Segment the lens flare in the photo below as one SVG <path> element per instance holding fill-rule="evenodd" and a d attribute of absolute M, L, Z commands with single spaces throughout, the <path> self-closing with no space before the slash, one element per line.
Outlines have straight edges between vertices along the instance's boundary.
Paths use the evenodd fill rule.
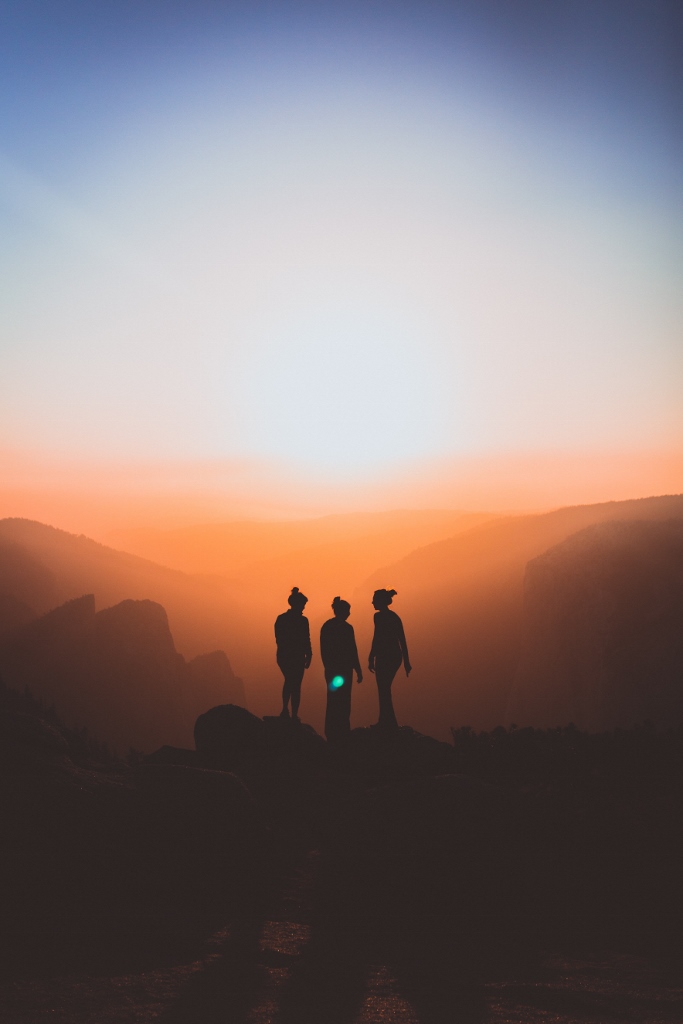
<path fill-rule="evenodd" d="M 329 689 L 332 691 L 339 689 L 343 686 L 345 681 L 343 676 L 337 675 L 333 677 L 329 684 Z"/>

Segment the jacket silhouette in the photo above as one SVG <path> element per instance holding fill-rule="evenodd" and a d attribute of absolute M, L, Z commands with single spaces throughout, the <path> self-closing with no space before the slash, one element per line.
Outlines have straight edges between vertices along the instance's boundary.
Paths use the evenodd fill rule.
<path fill-rule="evenodd" d="M 335 597 L 332 606 L 334 616 L 323 624 L 320 635 L 320 646 L 327 687 L 327 701 L 325 723 L 325 734 L 329 742 L 337 741 L 350 733 L 351 698 L 353 675 L 355 670 L 359 684 L 362 680 L 362 676 L 353 627 L 346 621 L 350 613 L 350 604 L 339 597 Z"/>
<path fill-rule="evenodd" d="M 378 726 L 396 729 L 397 725 L 392 699 L 391 686 L 397 671 L 403 662 L 407 677 L 412 669 L 409 659 L 407 645 L 403 625 L 399 616 L 388 607 L 397 591 L 382 589 L 374 592 L 372 604 L 377 610 L 374 617 L 374 634 L 369 659 L 369 670 L 375 673 L 378 690 L 379 706 Z"/>
<path fill-rule="evenodd" d="M 284 677 L 282 696 L 283 705 L 281 717 L 289 717 L 289 704 L 291 700 L 291 718 L 298 722 L 301 686 L 305 670 L 310 666 L 312 655 L 309 624 L 308 620 L 302 613 L 308 599 L 294 586 L 288 599 L 291 608 L 277 617 L 275 624 L 275 634 L 277 649 L 276 659 Z"/>

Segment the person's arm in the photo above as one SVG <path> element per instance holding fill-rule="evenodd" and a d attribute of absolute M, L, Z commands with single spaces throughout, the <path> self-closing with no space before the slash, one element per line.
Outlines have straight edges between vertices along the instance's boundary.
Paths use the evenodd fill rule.
<path fill-rule="evenodd" d="M 310 636 L 310 631 L 308 619 L 304 617 L 306 633 L 306 646 L 304 666 L 306 670 L 310 666 L 312 658 L 312 650 Z"/>
<path fill-rule="evenodd" d="M 379 613 L 375 613 L 374 619 L 375 627 L 372 644 L 369 656 L 368 666 L 370 672 L 374 674 L 375 670 L 376 649 L 377 627 L 377 617 Z"/>
<path fill-rule="evenodd" d="M 357 676 L 357 683 L 361 683 L 363 678 L 355 637 L 355 633 L 352 626 L 350 626 L 351 631 L 350 635 L 354 662 L 352 663 Z"/>
<path fill-rule="evenodd" d="M 398 623 L 397 622 L 398 628 L 399 642 L 406 674 L 408 676 L 412 670 L 412 667 L 410 663 L 405 633 L 401 619 L 397 615 Z"/>
<path fill-rule="evenodd" d="M 329 659 L 329 650 L 328 627 L 326 621 L 321 628 L 320 633 L 320 654 L 324 669 L 327 670 L 327 667 Z"/>

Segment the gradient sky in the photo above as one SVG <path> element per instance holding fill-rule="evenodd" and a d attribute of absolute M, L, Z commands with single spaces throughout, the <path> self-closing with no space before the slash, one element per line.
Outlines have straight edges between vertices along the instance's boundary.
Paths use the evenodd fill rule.
<path fill-rule="evenodd" d="M 495 453 L 677 447 L 683 439 L 680 393 L 681 144 L 680 4 L 653 0 L 431 3 L 217 3 L 23 0 L 0 3 L 0 265 L 2 277 L 0 427 L 5 448 L 89 459 L 275 459 L 329 475 L 363 473 L 403 462 Z"/>

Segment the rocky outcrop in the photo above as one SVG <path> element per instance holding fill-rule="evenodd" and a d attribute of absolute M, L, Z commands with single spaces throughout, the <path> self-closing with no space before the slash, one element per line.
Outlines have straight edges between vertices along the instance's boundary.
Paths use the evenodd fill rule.
<path fill-rule="evenodd" d="M 94 597 L 86 594 L 13 631 L 0 642 L 0 671 L 9 687 L 28 688 L 46 702 L 56 704 L 68 725 L 85 726 L 116 749 L 153 749 L 164 742 L 184 746 L 191 737 L 191 724 L 196 715 L 219 700 L 244 691 L 240 680 L 234 676 L 225 653 L 220 650 L 188 662 L 176 651 L 164 608 L 155 602 L 127 600 L 96 613 Z"/>
<path fill-rule="evenodd" d="M 204 761 L 211 766 L 229 768 L 234 766 L 259 749 L 263 738 L 265 727 L 263 721 L 242 707 L 230 704 L 224 704 L 212 708 L 197 718 L 194 729 L 194 735 L 197 752 Z"/>
<path fill-rule="evenodd" d="M 236 769 L 277 774 L 302 773 L 314 778 L 317 772 L 330 763 L 330 751 L 326 742 L 310 725 L 278 717 L 257 718 L 245 709 L 234 705 L 222 705 L 213 708 L 198 718 L 195 727 L 195 743 L 200 763 L 212 768 L 227 770 Z"/>
<path fill-rule="evenodd" d="M 611 522 L 584 529 L 527 564 L 524 601 L 525 617 L 523 651 L 508 711 L 509 719 L 521 725 L 551 727 L 572 722 L 582 729 L 595 730 L 625 727 L 648 720 L 662 727 L 683 723 L 683 524 L 682 520 L 659 522 Z"/>
<path fill-rule="evenodd" d="M 4 927 L 13 935 L 40 933 L 45 921 L 58 920 L 69 918 L 117 921 L 121 906 L 136 901 L 150 908 L 202 901 L 207 906 L 220 906 L 222 900 L 242 892 L 267 855 L 270 836 L 250 794 L 242 782 L 229 773 L 175 765 L 140 765 L 132 768 L 111 758 L 107 763 L 76 762 L 72 757 L 69 732 L 35 714 L 0 707 L 0 810 L 5 838 L 0 886 Z"/>
<path fill-rule="evenodd" d="M 53 702 L 59 697 L 64 697 L 67 714 L 70 710 L 70 662 L 95 622 L 95 603 L 92 595 L 86 595 L 78 599 L 68 602 L 10 634 L 0 645 L 0 671 L 7 685 L 19 690 L 26 687 L 48 702 Z"/>

